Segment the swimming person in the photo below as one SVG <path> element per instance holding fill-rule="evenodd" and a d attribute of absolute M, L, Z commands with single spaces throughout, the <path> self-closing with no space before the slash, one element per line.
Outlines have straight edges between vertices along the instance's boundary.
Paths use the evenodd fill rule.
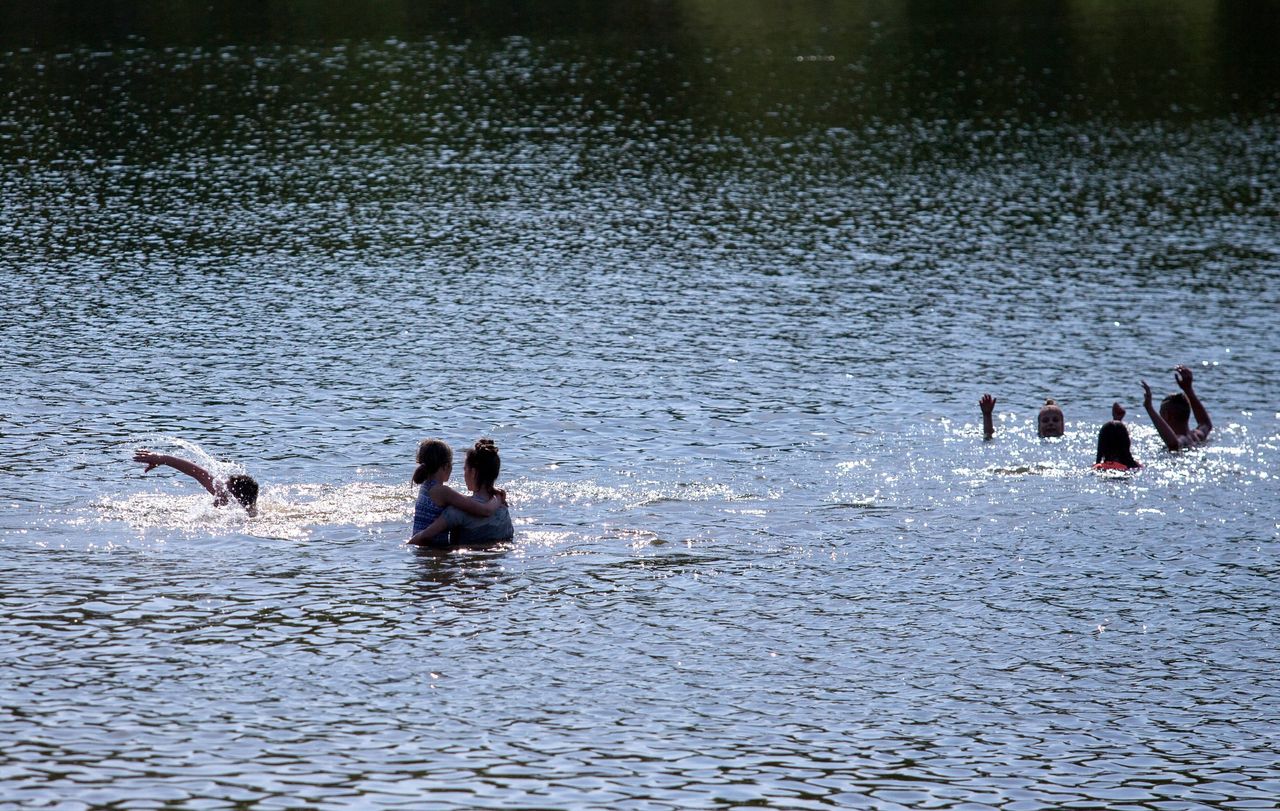
<path fill-rule="evenodd" d="M 428 526 L 415 533 L 407 543 L 438 548 L 485 545 L 511 540 L 514 532 L 508 508 L 505 503 L 505 493 L 494 486 L 501 469 L 501 462 L 497 447 L 491 439 L 481 438 L 467 451 L 464 458 L 464 480 L 474 503 L 486 504 L 498 498 L 504 499 L 502 505 L 490 516 L 482 517 L 466 512 L 454 506 L 449 506 Z"/>
<path fill-rule="evenodd" d="M 412 537 L 416 538 L 439 518 L 448 506 L 476 516 L 489 518 L 505 503 L 505 493 L 491 488 L 490 497 L 483 502 L 461 494 L 446 484 L 452 472 L 453 453 L 448 444 L 438 439 L 426 439 L 420 443 L 416 458 L 418 465 L 412 477 L 413 484 L 421 484 L 415 506 Z"/>
<path fill-rule="evenodd" d="M 1064 436 L 1065 428 L 1065 419 L 1063 411 L 1053 398 L 1049 398 L 1041 408 L 1037 416 L 1037 433 L 1042 438 L 1051 438 Z M 997 399 L 989 394 L 984 394 L 979 402 L 983 416 L 984 430 L 984 439 L 990 439 L 994 436 L 993 413 Z"/>
<path fill-rule="evenodd" d="M 1193 389 L 1193 374 L 1186 365 L 1178 365 L 1174 371 L 1175 381 L 1182 391 L 1171 394 L 1163 399 L 1158 411 L 1153 406 L 1151 389 L 1145 380 L 1141 381 L 1144 391 L 1144 406 L 1158 432 L 1171 452 L 1193 447 L 1206 441 L 1212 429 L 1211 419 Z M 1195 429 L 1190 429 L 1189 418 L 1193 412 L 1198 423 Z"/>
<path fill-rule="evenodd" d="M 251 517 L 257 515 L 256 503 L 260 486 L 251 476 L 241 474 L 229 476 L 225 481 L 219 481 L 206 469 L 188 460 L 182 458 L 141 449 L 134 454 L 133 461 L 148 465 L 143 472 L 148 472 L 158 466 L 169 466 L 195 479 L 215 497 L 214 506 L 225 506 L 233 496 L 244 508 Z"/>
<path fill-rule="evenodd" d="M 1125 414 L 1123 407 L 1117 401 L 1112 408 L 1113 419 L 1102 426 L 1099 431 L 1095 464 L 1092 467 L 1097 470 L 1108 470 L 1125 471 L 1143 467 L 1132 457 L 1130 436 L 1127 427 L 1122 421 Z"/>

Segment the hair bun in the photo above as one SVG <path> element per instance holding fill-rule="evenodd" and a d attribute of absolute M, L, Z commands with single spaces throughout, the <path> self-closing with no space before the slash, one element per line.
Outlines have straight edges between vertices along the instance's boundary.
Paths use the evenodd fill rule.
<path fill-rule="evenodd" d="M 1056 406 L 1057 404 L 1054 398 L 1046 398 L 1045 406 Z"/>
<path fill-rule="evenodd" d="M 497 447 L 494 441 L 490 438 L 481 438 L 476 441 L 474 446 L 476 450 L 488 450 L 497 451 Z"/>

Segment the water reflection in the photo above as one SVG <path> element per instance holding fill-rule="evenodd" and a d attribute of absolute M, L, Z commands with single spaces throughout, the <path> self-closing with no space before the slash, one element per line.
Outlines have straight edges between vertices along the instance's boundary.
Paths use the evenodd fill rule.
<path fill-rule="evenodd" d="M 423 591 L 424 596 L 437 598 L 443 593 L 456 594 L 484 588 L 504 581 L 503 559 L 512 553 L 514 546 L 508 542 L 489 548 L 473 548 L 439 549 L 424 547 L 406 547 L 413 558 L 414 568 L 423 584 L 431 587 Z M 446 592 L 440 591 L 438 587 L 452 587 Z"/>
<path fill-rule="evenodd" d="M 0 344 L 10 365 L 0 401 L 0 552 L 7 578 L 0 646 L 6 800 L 18 803 L 172 803 L 676 808 L 709 805 L 1021 807 L 1253 803 L 1273 795 L 1277 654 L 1262 644 L 1276 606 L 1277 288 L 1274 16 L 1267 4 L 1031 4 L 1027 7 L 659 2 L 646 5 L 317 3 L 0 8 Z M 511 548 L 435 556 L 406 549 L 414 447 L 424 435 L 498 438 L 519 534 Z M 1116 480 L 1090 472 L 1096 429 L 1118 398 L 1138 414 L 1139 378 L 1165 381 L 1173 363 L 1192 362 L 1217 427 L 1209 447 L 1171 458 L 1144 419 L 1130 420 L 1141 472 Z M 128 458 L 142 437 L 180 441 L 246 466 L 265 483 L 262 521 L 231 515 L 179 483 L 142 480 Z M 1067 436 L 1041 443 L 1029 417 L 1048 395 L 1067 408 Z M 995 442 L 982 442 L 976 398 L 991 389 L 1008 412 Z"/>

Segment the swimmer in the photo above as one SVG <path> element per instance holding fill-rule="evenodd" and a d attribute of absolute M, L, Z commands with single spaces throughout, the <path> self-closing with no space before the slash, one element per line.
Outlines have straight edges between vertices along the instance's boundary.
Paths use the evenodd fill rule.
<path fill-rule="evenodd" d="M 1151 389 L 1145 380 L 1141 381 L 1144 391 L 1144 407 L 1169 451 L 1178 451 L 1204 443 L 1212 430 L 1212 422 L 1206 410 L 1193 389 L 1193 374 L 1185 364 L 1174 369 L 1175 382 L 1183 391 L 1171 394 L 1163 399 L 1158 411 L 1154 408 Z M 1196 429 L 1190 429 L 1189 418 L 1194 412 L 1197 422 Z"/>
<path fill-rule="evenodd" d="M 1093 468 L 1097 470 L 1110 470 L 1125 471 L 1143 467 L 1132 457 L 1130 435 L 1123 421 L 1126 411 L 1117 401 L 1112 408 L 1112 420 L 1104 424 L 1099 431 L 1096 458 Z"/>
<path fill-rule="evenodd" d="M 1065 420 L 1063 411 L 1051 397 L 1045 401 L 1037 416 L 1037 433 L 1042 438 L 1062 437 L 1065 431 Z M 997 399 L 989 394 L 984 394 L 979 402 L 983 416 L 984 430 L 984 439 L 990 439 L 994 436 L 993 413 Z"/>
<path fill-rule="evenodd" d="M 231 496 L 237 500 L 251 517 L 257 515 L 256 503 L 260 486 L 252 477 L 245 475 L 231 475 L 224 481 L 219 481 L 206 469 L 186 459 L 142 449 L 135 453 L 133 461 L 145 464 L 144 474 L 159 466 L 169 466 L 195 479 L 215 497 L 214 506 L 223 506 L 229 503 Z"/>
<path fill-rule="evenodd" d="M 453 506 L 449 506 L 428 526 L 415 534 L 408 542 L 414 545 L 446 548 L 452 546 L 481 546 L 511 540 L 514 533 L 510 515 L 505 503 L 493 515 L 485 518 L 471 515 Z M 479 439 L 464 455 L 464 480 L 474 502 L 484 504 L 499 496 L 505 498 L 505 493 L 494 486 L 500 472 L 501 462 L 497 447 L 492 439 Z"/>
<path fill-rule="evenodd" d="M 505 504 L 505 492 L 491 488 L 490 498 L 482 502 L 459 493 L 446 484 L 452 473 L 453 454 L 451 448 L 440 439 L 426 439 L 420 443 L 416 458 L 418 465 L 412 477 L 413 483 L 421 485 L 415 506 L 412 543 L 436 540 L 434 536 L 422 535 L 424 531 L 440 517 L 447 507 L 451 506 L 469 514 L 481 517 L 489 517 Z"/>

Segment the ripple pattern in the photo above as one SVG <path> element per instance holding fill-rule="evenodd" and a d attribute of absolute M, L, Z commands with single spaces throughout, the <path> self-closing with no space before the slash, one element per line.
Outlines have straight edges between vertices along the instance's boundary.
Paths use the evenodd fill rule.
<path fill-rule="evenodd" d="M 225 20 L 185 2 L 120 15 L 53 2 L 39 18 L 0 8 L 0 474 L 0 808 L 998 808 L 1272 808 L 1280 794 L 1277 524 L 1280 378 L 1280 138 L 1272 15 L 1251 4 L 1175 3 L 951 14 L 908 4 L 661 2 L 645 12 L 549 0 L 528 16 L 503 4 L 317 4 L 305 24 L 273 4 L 220 4 Z M 507 548 L 440 555 L 406 549 L 414 448 L 423 436 L 498 441 L 518 536 Z M 1143 378 L 1166 390 L 1174 363 L 1189 363 L 1216 427 L 1207 447 L 1170 457 L 1139 408 Z M 190 482 L 128 461 L 139 446 L 175 449 L 264 482 L 261 517 L 219 510 Z M 1114 400 L 1125 402 L 1141 472 L 1101 477 L 1087 468 Z M 1038 441 L 1031 420 L 1047 396 L 1063 404 L 1069 429 L 1061 440 Z M 981 440 L 977 398 L 997 393 L 997 438 Z"/>

